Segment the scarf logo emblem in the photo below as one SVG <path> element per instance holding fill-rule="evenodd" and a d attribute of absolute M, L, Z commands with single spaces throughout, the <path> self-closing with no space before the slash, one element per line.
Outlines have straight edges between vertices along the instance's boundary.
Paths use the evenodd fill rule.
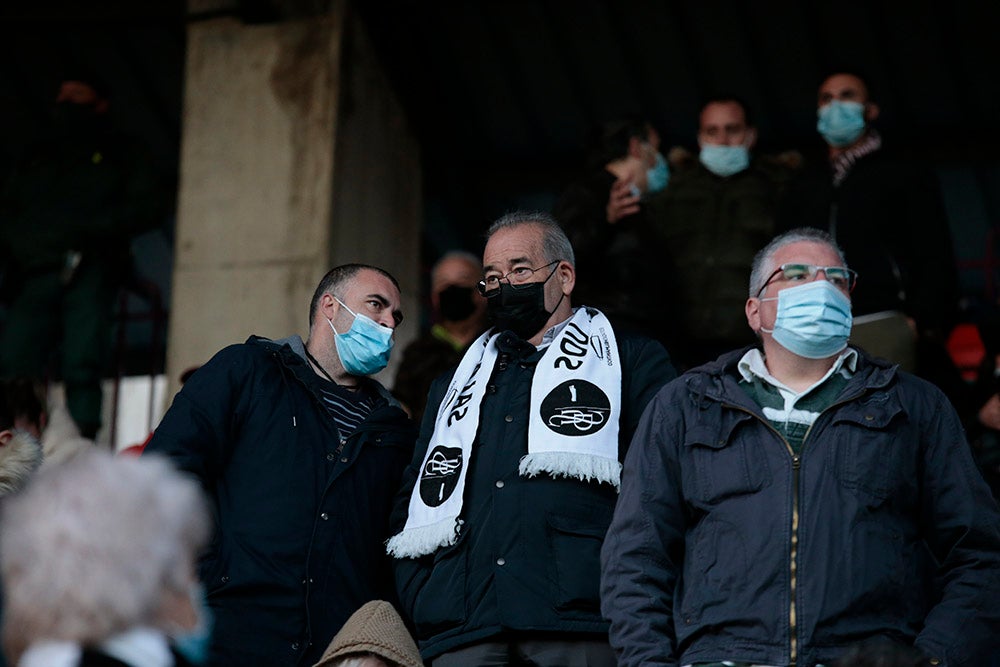
<path fill-rule="evenodd" d="M 420 482 L 420 494 L 423 501 L 428 507 L 436 507 L 444 503 L 453 493 L 457 485 L 462 466 L 462 449 L 458 447 L 437 446 L 428 458 L 421 475 Z"/>
<path fill-rule="evenodd" d="M 574 379 L 562 383 L 555 387 L 543 400 L 540 407 L 540 413 L 543 423 L 554 432 L 566 436 L 582 436 L 597 432 L 605 426 L 611 411 L 610 400 L 604 391 L 594 384 L 583 379 Z"/>

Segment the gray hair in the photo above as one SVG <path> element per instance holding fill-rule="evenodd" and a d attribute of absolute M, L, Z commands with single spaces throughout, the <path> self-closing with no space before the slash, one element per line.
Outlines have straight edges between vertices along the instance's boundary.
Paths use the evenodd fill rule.
<path fill-rule="evenodd" d="M 0 447 L 0 498 L 16 492 L 23 488 L 33 474 L 40 468 L 43 458 L 43 449 L 41 443 L 31 433 L 18 429 L 13 429 L 13 435 L 7 443 Z"/>
<path fill-rule="evenodd" d="M 842 264 L 846 269 L 847 265 L 843 252 L 832 235 L 822 229 L 804 227 L 791 230 L 776 237 L 757 253 L 753 259 L 749 283 L 749 297 L 756 297 L 762 289 L 766 281 L 776 268 L 773 264 L 773 258 L 778 250 L 793 243 L 802 242 L 811 242 L 826 245 L 838 255 Z"/>
<path fill-rule="evenodd" d="M 175 471 L 167 460 L 156 456 L 117 456 L 95 449 L 83 452 L 63 464 L 40 471 L 22 493 L 6 499 L 0 522 L 4 529 L 0 545 L 0 569 L 4 593 L 3 641 L 7 654 L 16 660 L 28 646 L 40 638 L 93 644 L 137 625 L 155 626 L 166 590 L 187 591 L 197 555 L 209 537 L 211 526 L 207 503 L 197 482 Z"/>
<path fill-rule="evenodd" d="M 550 214 L 539 211 L 515 211 L 504 215 L 492 223 L 486 234 L 487 241 L 497 232 L 503 229 L 509 229 L 527 225 L 536 225 L 541 228 L 543 235 L 543 252 L 547 261 L 552 262 L 562 259 L 575 267 L 575 256 L 571 243 L 559 223 Z"/>

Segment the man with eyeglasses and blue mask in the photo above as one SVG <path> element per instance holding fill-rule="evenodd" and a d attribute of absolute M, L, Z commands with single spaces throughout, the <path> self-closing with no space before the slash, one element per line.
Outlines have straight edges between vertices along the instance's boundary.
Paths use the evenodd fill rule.
<path fill-rule="evenodd" d="M 618 496 L 621 462 L 643 410 L 656 391 L 675 375 L 664 348 L 654 340 L 618 330 L 600 310 L 571 304 L 576 278 L 573 247 L 555 220 L 543 213 L 515 212 L 492 224 L 483 257 L 484 280 L 478 284 L 494 326 L 472 344 L 457 368 L 432 385 L 412 463 L 397 503 L 388 550 L 394 557 L 401 608 L 414 624 L 423 657 L 435 667 L 465 667 L 470 665 L 615 666 L 599 601 L 599 550 Z"/>
<path fill-rule="evenodd" d="M 715 667 L 829 667 L 859 641 L 896 642 L 915 646 L 926 655 L 926 665 L 977 667 L 989 664 L 1000 645 L 1000 513 L 972 459 L 958 416 L 943 394 L 933 386 L 849 345 L 852 325 L 851 295 L 858 279 L 829 233 L 804 227 L 778 236 L 753 261 L 745 314 L 761 345 L 730 353 L 689 372 L 663 389 L 647 408 L 625 461 L 621 495 L 602 553 L 602 608 L 612 623 L 611 636 L 621 667 L 644 665 Z"/>
<path fill-rule="evenodd" d="M 212 500 L 217 524 L 215 536 L 200 565 L 200 575 L 215 622 L 209 658 L 210 665 L 312 665 L 318 661 L 330 640 L 354 611 L 371 599 L 393 599 L 392 576 L 384 549 L 392 503 L 413 449 L 416 430 L 393 396 L 370 376 L 386 367 L 393 344 L 393 331 L 401 320 L 399 284 L 387 271 L 367 264 L 346 264 L 330 270 L 319 283 L 309 306 L 309 337 L 304 343 L 297 335 L 274 341 L 254 336 L 244 343 L 224 348 L 190 377 L 174 400 L 145 451 L 166 454 L 182 470 L 198 477 Z"/>
<path fill-rule="evenodd" d="M 816 129 L 825 143 L 825 154 L 813 161 L 790 187 L 779 214 L 779 231 L 805 225 L 830 231 L 864 280 L 854 296 L 855 341 L 869 352 L 901 364 L 903 368 L 935 382 L 951 396 L 957 395 L 958 373 L 948 369 L 943 344 L 957 317 L 959 292 L 950 230 L 936 175 L 913 156 L 896 154 L 873 125 L 883 114 L 869 90 L 869 80 L 857 73 L 840 69 L 824 78 L 817 95 Z"/>

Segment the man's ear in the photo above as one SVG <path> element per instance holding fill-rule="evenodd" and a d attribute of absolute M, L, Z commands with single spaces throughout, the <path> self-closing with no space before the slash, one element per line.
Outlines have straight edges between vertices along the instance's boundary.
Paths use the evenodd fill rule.
<path fill-rule="evenodd" d="M 865 103 L 864 116 L 866 123 L 872 123 L 879 117 L 880 109 L 878 105 L 872 102 Z"/>
<path fill-rule="evenodd" d="M 755 333 L 758 333 L 761 325 L 759 307 L 760 309 L 760 299 L 752 297 L 747 300 L 745 307 L 745 312 L 748 324 Z"/>
<path fill-rule="evenodd" d="M 573 290 L 575 285 L 575 270 L 573 266 L 566 261 L 562 261 L 557 270 L 557 276 L 560 281 L 563 294 L 569 296 Z"/>
<path fill-rule="evenodd" d="M 13 433 L 9 428 L 4 430 L 0 431 L 0 446 L 5 446 L 13 437 Z"/>
<path fill-rule="evenodd" d="M 751 149 L 755 146 L 757 139 L 757 129 L 754 127 L 748 127 L 746 131 L 746 138 L 745 145 L 747 149 Z"/>
<path fill-rule="evenodd" d="M 321 296 L 319 304 L 319 308 L 324 317 L 332 320 L 339 310 L 340 304 L 333 295 L 329 293 L 326 293 Z"/>

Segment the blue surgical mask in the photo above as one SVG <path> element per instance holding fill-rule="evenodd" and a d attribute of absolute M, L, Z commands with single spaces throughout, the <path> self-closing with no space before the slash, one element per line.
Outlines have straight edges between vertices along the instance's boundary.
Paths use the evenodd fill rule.
<path fill-rule="evenodd" d="M 736 146 L 707 144 L 701 148 L 699 158 L 701 163 L 712 173 L 721 177 L 727 177 L 747 169 L 750 161 L 749 152 L 746 146 L 740 145 Z"/>
<path fill-rule="evenodd" d="M 328 322 L 335 335 L 335 344 L 342 366 L 347 373 L 357 376 L 366 376 L 379 372 L 387 366 L 393 344 L 393 330 L 380 325 L 370 318 L 362 314 L 355 313 L 337 298 L 340 304 L 355 317 L 349 330 L 342 334 L 337 332 L 330 319 Z"/>
<path fill-rule="evenodd" d="M 834 100 L 818 109 L 817 130 L 828 144 L 835 147 L 844 147 L 853 144 L 862 134 L 866 125 L 864 117 L 864 105 L 858 102 Z"/>
<path fill-rule="evenodd" d="M 646 189 L 648 195 L 662 191 L 666 187 L 669 180 L 669 171 L 666 160 L 661 153 L 657 152 L 656 155 L 654 166 L 646 171 Z"/>
<path fill-rule="evenodd" d="M 833 356 L 846 348 L 852 325 L 851 303 L 847 296 L 839 289 L 826 280 L 819 279 L 805 284 L 785 289 L 779 292 L 777 297 L 761 298 L 761 302 L 777 300 L 777 314 L 773 330 L 760 329 L 765 332 L 770 333 L 775 341 L 798 356 L 811 359 L 823 359 Z"/>
<path fill-rule="evenodd" d="M 206 665 L 208 662 L 214 619 L 206 602 L 202 586 L 194 585 L 191 591 L 191 603 L 199 618 L 193 630 L 173 633 L 170 644 L 174 650 L 193 665 Z"/>

